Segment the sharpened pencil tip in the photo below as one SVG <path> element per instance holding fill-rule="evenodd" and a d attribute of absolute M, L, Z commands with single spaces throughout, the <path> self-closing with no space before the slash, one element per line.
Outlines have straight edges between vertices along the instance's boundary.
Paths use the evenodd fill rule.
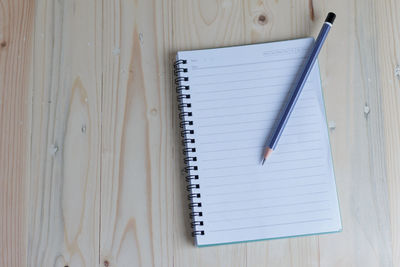
<path fill-rule="evenodd" d="M 265 162 L 265 158 L 263 158 L 262 163 L 263 166 Z"/>
<path fill-rule="evenodd" d="M 262 164 L 263 166 L 265 162 L 268 157 L 273 151 L 271 148 L 267 147 L 265 151 L 264 157 L 263 159 Z"/>

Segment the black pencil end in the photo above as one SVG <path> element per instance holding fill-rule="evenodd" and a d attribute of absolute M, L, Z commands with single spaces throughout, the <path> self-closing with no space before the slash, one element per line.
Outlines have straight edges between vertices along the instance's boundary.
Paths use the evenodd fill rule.
<path fill-rule="evenodd" d="M 329 12 L 326 18 L 325 22 L 327 22 L 331 24 L 333 24 L 334 21 L 336 17 L 336 14 L 332 12 Z"/>

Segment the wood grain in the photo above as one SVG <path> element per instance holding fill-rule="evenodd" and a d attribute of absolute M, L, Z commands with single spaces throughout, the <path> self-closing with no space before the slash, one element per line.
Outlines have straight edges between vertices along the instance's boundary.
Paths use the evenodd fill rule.
<path fill-rule="evenodd" d="M 384 168 L 386 172 L 386 177 L 376 177 L 381 185 L 388 188 L 389 205 L 387 208 L 390 212 L 389 217 L 390 223 L 380 226 L 390 232 L 390 243 L 386 246 L 388 254 L 392 256 L 391 262 L 394 267 L 400 265 L 400 201 L 398 193 L 400 189 L 399 176 L 400 178 L 400 167 L 399 163 L 400 155 L 400 112 L 399 108 L 400 100 L 400 75 L 398 71 L 400 63 L 400 51 L 399 47 L 400 41 L 400 17 L 396 11 L 399 10 L 400 6 L 397 1 L 386 1 L 385 3 L 376 6 L 376 39 L 378 40 L 376 49 L 380 52 L 376 63 L 379 70 L 380 83 L 377 89 L 381 94 L 381 103 L 383 118 L 383 126 L 384 134 L 379 137 L 383 140 L 385 155 Z"/>
<path fill-rule="evenodd" d="M 355 1 L 350 5 L 343 3 L 325 6 L 330 10 L 343 10 L 335 29 L 329 37 L 334 41 L 327 44 L 320 58 L 322 79 L 325 95 L 328 120 L 335 121 L 337 126 L 331 133 L 331 139 L 343 226 L 343 233 L 335 237 L 330 235 L 320 237 L 320 247 L 321 263 L 327 266 L 391 266 L 390 233 L 387 228 L 381 225 L 389 225 L 389 214 L 386 181 L 386 175 L 384 166 L 385 156 L 383 138 L 383 118 L 381 92 L 379 88 L 380 80 L 379 70 L 376 65 L 380 52 L 376 47 L 376 21 L 374 1 Z M 331 248 L 335 248 L 336 256 L 331 253 Z"/>
<path fill-rule="evenodd" d="M 377 1 L 369 0 L 333 1 L 298 0 L 285 1 L 273 0 L 165 0 L 106 0 L 0 1 L 0 266 L 183 266 L 400 266 L 400 182 L 400 110 L 400 5 L 397 0 Z M 274 41 L 316 35 L 328 10 L 337 12 L 337 19 L 319 59 L 328 122 L 332 125 L 330 134 L 343 226 L 343 233 L 203 248 L 194 247 L 190 232 L 182 159 L 175 92 L 171 67 L 177 50 L 196 49 Z"/>
<path fill-rule="evenodd" d="M 104 2 L 104 21 L 103 78 L 104 89 L 103 96 L 103 129 L 101 193 L 101 264 L 115 266 L 161 266 L 167 262 L 168 249 L 166 235 L 164 219 L 168 208 L 162 199 L 166 197 L 167 174 L 159 165 L 165 166 L 165 141 L 166 122 L 165 105 L 161 100 L 166 91 L 161 86 L 161 73 L 165 72 L 163 61 L 163 41 L 158 38 L 157 25 L 162 25 L 157 10 L 161 10 L 154 1 L 116 1 L 114 2 Z"/>
<path fill-rule="evenodd" d="M 30 121 L 31 93 L 29 81 L 30 77 L 32 53 L 32 28 L 34 16 L 34 6 L 31 2 L 10 0 L 12 1 L 0 1 L 0 112 L 0 266 L 26 266 L 27 224 L 27 205 L 29 189 L 29 162 L 30 158 L 29 151 L 31 129 Z"/>
<path fill-rule="evenodd" d="M 33 44 L 33 93 L 31 151 L 31 164 L 28 236 L 28 250 L 27 261 L 29 266 L 96 266 L 99 260 L 100 164 L 101 132 L 101 16 L 101 4 L 96 1 L 42 1 L 36 1 L 36 9 Z"/>

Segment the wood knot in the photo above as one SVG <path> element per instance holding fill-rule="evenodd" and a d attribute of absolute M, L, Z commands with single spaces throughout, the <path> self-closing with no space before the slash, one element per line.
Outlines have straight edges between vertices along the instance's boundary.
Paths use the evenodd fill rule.
<path fill-rule="evenodd" d="M 267 24 L 268 20 L 267 21 L 267 16 L 265 14 L 261 14 L 259 15 L 257 20 L 260 25 L 264 25 Z"/>
<path fill-rule="evenodd" d="M 0 46 L 4 48 L 4 47 L 8 46 L 7 45 L 6 41 L 2 41 L 0 44 Z"/>
<path fill-rule="evenodd" d="M 366 118 L 368 116 L 370 112 L 370 108 L 366 102 L 364 108 L 364 114 Z"/>
<path fill-rule="evenodd" d="M 311 21 L 314 21 L 315 17 L 315 14 L 313 4 L 313 0 L 309 0 L 309 4 L 310 16 Z"/>
<path fill-rule="evenodd" d="M 154 109 L 151 109 L 150 113 L 152 116 L 156 116 L 158 112 L 156 108 L 152 108 Z"/>
<path fill-rule="evenodd" d="M 395 78 L 396 76 L 399 80 L 400 78 L 400 65 L 396 65 L 398 66 L 395 66 L 394 72 Z"/>

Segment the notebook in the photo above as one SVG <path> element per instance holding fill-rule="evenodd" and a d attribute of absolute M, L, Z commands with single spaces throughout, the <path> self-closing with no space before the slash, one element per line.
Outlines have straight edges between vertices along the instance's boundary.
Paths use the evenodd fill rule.
<path fill-rule="evenodd" d="M 342 229 L 332 160 L 318 65 L 314 66 L 276 149 L 262 167 L 261 162 L 267 139 L 294 83 L 301 67 L 313 45 L 313 38 L 222 48 L 177 52 L 175 71 L 183 141 L 185 157 L 185 165 L 191 222 L 196 245 L 202 246 L 336 232 Z"/>

